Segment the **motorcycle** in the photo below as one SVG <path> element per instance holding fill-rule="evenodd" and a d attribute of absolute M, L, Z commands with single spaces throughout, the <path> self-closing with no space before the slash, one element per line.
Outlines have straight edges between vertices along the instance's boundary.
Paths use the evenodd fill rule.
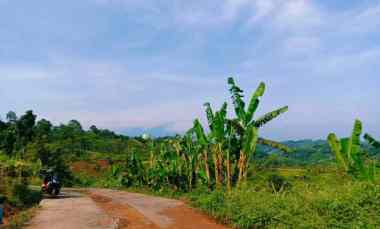
<path fill-rule="evenodd" d="M 43 183 L 41 187 L 41 191 L 44 193 L 48 193 L 50 195 L 54 196 L 58 196 L 60 192 L 61 188 L 61 184 L 57 176 L 51 176 L 53 177 L 47 176 L 46 176 Z"/>

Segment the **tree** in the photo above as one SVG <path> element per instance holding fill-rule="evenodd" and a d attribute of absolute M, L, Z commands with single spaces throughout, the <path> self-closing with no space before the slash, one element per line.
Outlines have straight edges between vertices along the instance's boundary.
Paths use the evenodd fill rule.
<path fill-rule="evenodd" d="M 39 121 L 38 121 L 35 127 L 35 131 L 36 135 L 38 138 L 49 137 L 51 134 L 52 128 L 53 126 L 50 121 L 46 120 L 47 119 L 43 119 Z"/>
<path fill-rule="evenodd" d="M 209 190 L 211 187 L 211 179 L 209 163 L 209 151 L 208 153 L 209 147 L 209 140 L 206 135 L 203 127 L 197 118 L 194 122 L 194 124 L 193 129 L 196 135 L 198 142 L 197 142 L 199 145 L 202 151 L 204 164 L 205 174 Z"/>
<path fill-rule="evenodd" d="M 243 98 L 243 91 L 237 86 L 232 78 L 228 78 L 228 83 L 230 87 L 236 117 L 233 119 L 227 119 L 227 103 L 223 104 L 220 110 L 214 113 L 209 103 L 205 103 L 207 120 L 210 131 L 207 135 L 204 129 L 197 118 L 194 122 L 193 130 L 195 131 L 198 142 L 202 147 L 203 151 L 206 175 L 210 188 L 211 182 L 211 178 L 210 167 L 214 166 L 215 183 L 218 188 L 225 182 L 229 190 L 233 184 L 237 180 L 238 185 L 246 179 L 249 163 L 255 152 L 257 144 L 264 144 L 281 150 L 287 152 L 292 152 L 288 147 L 277 142 L 270 140 L 259 138 L 258 133 L 259 129 L 267 123 L 288 110 L 287 106 L 268 113 L 254 121 L 254 114 L 259 104 L 259 98 L 264 94 L 265 88 L 265 84 L 261 83 L 252 96 L 248 107 L 246 108 Z M 211 164 L 208 156 L 210 151 L 214 162 L 215 163 Z"/>
<path fill-rule="evenodd" d="M 17 121 L 17 116 L 15 112 L 14 111 L 10 111 L 6 114 L 6 118 L 9 123 L 13 123 Z"/>
<path fill-rule="evenodd" d="M 22 142 L 20 143 L 24 145 L 29 141 L 31 141 L 32 138 L 34 133 L 33 132 L 36 119 L 37 116 L 34 113 L 33 115 L 33 111 L 29 110 L 23 116 L 22 115 L 18 121 L 17 119 L 16 126 L 17 130 L 18 140 Z"/>
<path fill-rule="evenodd" d="M 335 155 L 337 163 L 341 170 L 351 175 L 355 178 L 361 179 L 365 179 L 369 180 L 373 182 L 375 179 L 375 162 L 370 162 L 367 166 L 365 160 L 365 154 L 361 148 L 360 139 L 362 131 L 362 122 L 359 120 L 355 120 L 354 126 L 352 132 L 351 137 L 343 138 L 339 140 L 333 132 L 328 135 L 328 142 L 330 146 L 331 150 Z"/>
<path fill-rule="evenodd" d="M 291 151 L 288 147 L 274 141 L 261 138 L 258 135 L 259 129 L 269 122 L 288 110 L 288 106 L 285 106 L 264 115 L 256 119 L 253 119 L 260 102 L 260 99 L 263 95 L 265 91 L 265 85 L 262 81 L 256 90 L 252 95 L 247 108 L 243 98 L 243 91 L 235 83 L 233 77 L 228 79 L 229 88 L 234 107 L 236 118 L 229 121 L 231 125 L 236 131 L 241 146 L 239 154 L 238 169 L 239 167 L 238 183 L 240 183 L 246 179 L 250 159 L 253 155 L 258 143 L 270 146 L 281 150 L 287 152 Z"/>
<path fill-rule="evenodd" d="M 0 121 L 0 132 L 5 130 L 7 128 L 7 124 L 1 120 Z"/>
<path fill-rule="evenodd" d="M 94 134 L 98 135 L 100 132 L 100 131 L 95 125 L 92 125 L 90 128 L 90 132 L 91 130 Z"/>
<path fill-rule="evenodd" d="M 7 155 L 11 155 L 13 152 L 16 141 L 16 134 L 14 129 L 12 128 L 10 128 L 6 130 L 2 133 L 2 147 Z"/>
<path fill-rule="evenodd" d="M 79 133 L 84 131 L 83 130 L 82 126 L 79 121 L 75 120 L 70 120 L 67 126 L 72 129 L 72 131 Z"/>
<path fill-rule="evenodd" d="M 223 104 L 219 111 L 213 113 L 212 109 L 209 103 L 205 103 L 206 111 L 210 132 L 208 138 L 210 149 L 212 153 L 214 163 L 215 177 L 216 186 L 219 187 L 223 184 L 223 171 L 224 153 L 225 144 L 227 143 L 228 134 L 227 133 L 227 121 L 226 117 L 227 113 L 227 103 Z M 230 177 L 231 176 L 227 176 L 229 181 Z"/>

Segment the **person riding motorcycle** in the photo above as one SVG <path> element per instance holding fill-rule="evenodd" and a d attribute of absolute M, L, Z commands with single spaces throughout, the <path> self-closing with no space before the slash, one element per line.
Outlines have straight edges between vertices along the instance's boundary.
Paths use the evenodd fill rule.
<path fill-rule="evenodd" d="M 52 195 L 58 195 L 60 191 L 61 187 L 57 174 L 51 169 L 46 170 L 48 171 L 41 171 L 41 173 L 43 176 L 43 184 L 41 185 L 41 189 L 43 193 L 44 192 L 48 193 Z"/>

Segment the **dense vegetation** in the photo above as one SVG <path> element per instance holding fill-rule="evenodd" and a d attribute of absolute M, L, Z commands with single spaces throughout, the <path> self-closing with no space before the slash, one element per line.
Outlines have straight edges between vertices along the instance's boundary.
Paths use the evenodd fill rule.
<path fill-rule="evenodd" d="M 6 199 L 5 210 L 6 216 L 12 216 L 19 211 L 30 207 L 39 202 L 41 195 L 38 191 L 30 190 L 29 184 L 41 185 L 40 171 L 46 169 L 52 169 L 58 173 L 66 185 L 73 185 L 76 181 L 70 169 L 69 165 L 74 161 L 85 155 L 89 155 L 91 151 L 102 152 L 107 152 L 111 154 L 116 152 L 120 154 L 125 153 L 127 137 L 118 135 L 108 130 L 99 130 L 93 125 L 89 131 L 84 131 L 78 121 L 73 120 L 65 125 L 54 126 L 48 121 L 44 119 L 37 121 L 37 117 L 32 111 L 28 111 L 19 118 L 15 112 L 10 111 L 6 115 L 6 120 L 0 120 L 0 199 Z"/>
<path fill-rule="evenodd" d="M 277 142 L 259 136 L 260 129 L 289 109 L 285 106 L 256 118 L 255 113 L 258 108 L 265 91 L 265 84 L 261 82 L 246 104 L 242 90 L 231 77 L 228 81 L 232 102 L 234 115 L 229 118 L 227 103 L 223 103 L 219 110 L 213 110 L 209 103 L 205 103 L 207 122 L 207 128 L 203 127 L 198 118 L 194 122 L 193 127 L 182 136 L 158 138 L 131 138 L 92 126 L 86 131 L 76 119 L 56 127 L 44 119 L 37 121 L 36 115 L 30 110 L 18 118 L 14 112 L 7 113 L 5 121 L 0 121 L 0 171 L 3 171 L 0 182 L 0 194 L 6 194 L 11 204 L 22 206 L 31 204 L 33 198 L 27 188 L 28 183 L 39 183 L 38 170 L 46 168 L 52 168 L 59 173 L 66 186 L 96 186 L 115 188 L 129 188 L 149 190 L 162 194 L 182 195 L 188 198 L 194 206 L 198 207 L 223 222 L 242 228 L 380 228 L 380 187 L 377 175 L 380 143 L 368 133 L 364 135 L 365 142 L 361 140 L 362 123 L 356 119 L 351 137 L 339 139 L 335 134 L 330 134 L 326 140 L 308 140 Z"/>

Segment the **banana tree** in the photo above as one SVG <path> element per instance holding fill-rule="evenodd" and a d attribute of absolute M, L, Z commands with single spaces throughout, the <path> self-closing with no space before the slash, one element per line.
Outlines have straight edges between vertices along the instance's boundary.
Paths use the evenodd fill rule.
<path fill-rule="evenodd" d="M 216 186 L 220 188 L 223 183 L 223 174 L 224 150 L 223 150 L 226 143 L 227 127 L 227 121 L 226 117 L 227 113 L 227 103 L 224 103 L 219 111 L 213 113 L 212 109 L 209 103 L 205 103 L 207 117 L 209 125 L 210 132 L 209 137 L 211 150 L 213 157 L 215 173 L 215 178 Z"/>
<path fill-rule="evenodd" d="M 258 133 L 260 128 L 280 115 L 288 111 L 288 106 L 285 106 L 264 115 L 254 120 L 254 115 L 260 103 L 260 99 L 264 94 L 266 86 L 262 81 L 252 95 L 247 108 L 243 99 L 244 97 L 242 89 L 236 85 L 233 78 L 228 78 L 229 89 L 234 107 L 236 118 L 229 120 L 230 125 L 235 129 L 239 137 L 241 148 L 239 153 L 238 168 L 239 172 L 238 179 L 239 184 L 246 179 L 250 159 L 255 152 L 257 144 L 264 144 L 281 150 L 287 152 L 291 152 L 291 150 L 286 146 L 280 143 L 262 138 L 259 138 Z"/>
<path fill-rule="evenodd" d="M 198 119 L 196 119 L 195 121 L 194 119 L 193 129 L 195 133 L 197 139 L 197 143 L 198 143 L 201 149 L 203 156 L 204 167 L 205 173 L 206 178 L 209 190 L 211 187 L 211 178 L 209 164 L 209 154 L 208 150 L 209 146 L 209 140 L 202 125 Z"/>
<path fill-rule="evenodd" d="M 366 167 L 364 154 L 361 148 L 360 141 L 360 137 L 362 133 L 362 124 L 360 120 L 355 120 L 355 121 L 351 137 L 347 138 L 343 138 L 339 140 L 334 133 L 330 133 L 328 137 L 328 142 L 330 146 L 331 150 L 334 154 L 339 167 L 345 172 L 359 179 L 367 179 L 374 182 L 375 176 L 375 164 L 371 161 Z"/>
<path fill-rule="evenodd" d="M 187 178 L 187 186 L 188 190 L 192 190 L 193 187 L 196 182 L 196 177 L 197 179 L 196 173 L 198 169 L 198 165 L 200 152 L 199 146 L 198 146 L 194 143 L 193 136 L 193 129 L 189 129 L 183 137 L 180 137 L 172 141 L 171 142 L 179 158 L 180 159 L 184 162 L 183 164 L 185 168 L 184 168 Z"/>
<path fill-rule="evenodd" d="M 209 103 L 205 103 L 204 105 L 206 108 L 207 119 L 210 131 L 208 135 L 206 135 L 204 129 L 199 120 L 194 120 L 194 130 L 196 134 L 198 141 L 203 147 L 203 152 L 205 164 L 206 175 L 208 180 L 210 181 L 209 156 L 209 150 L 211 151 L 213 160 L 215 179 L 215 183 L 218 188 L 222 186 L 223 182 L 223 178 L 224 172 L 223 167 L 224 155 L 224 151 L 223 149 L 226 142 L 227 124 L 226 120 L 227 110 L 227 103 L 223 104 L 220 110 L 214 113 Z M 211 182 L 208 183 L 211 185 Z"/>

